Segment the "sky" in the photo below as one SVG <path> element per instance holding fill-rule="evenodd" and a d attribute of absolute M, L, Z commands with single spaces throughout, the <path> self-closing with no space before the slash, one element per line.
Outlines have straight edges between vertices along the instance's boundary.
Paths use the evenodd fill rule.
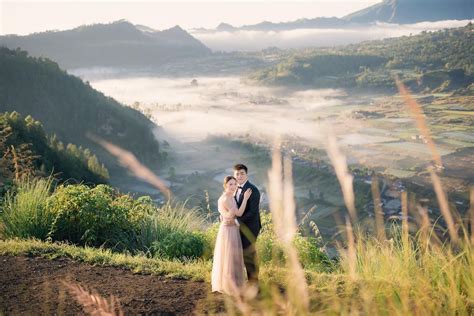
<path fill-rule="evenodd" d="M 318 0 L 276 1 L 266 0 L 254 1 L 242 0 L 238 1 L 232 0 L 178 0 L 174 1 L 146 0 L 131 1 L 101 0 L 92 1 L 88 0 L 46 0 L 0 0 L 0 34 L 15 34 L 22 35 L 50 30 L 61 30 L 70 29 L 84 24 L 107 23 L 122 19 L 126 19 L 135 24 L 142 24 L 158 30 L 166 29 L 178 25 L 186 29 L 202 27 L 213 28 L 222 22 L 230 23 L 235 26 L 258 23 L 264 21 L 279 22 L 290 21 L 302 18 L 313 18 L 323 16 L 329 17 L 333 16 L 340 17 L 382 1 L 380 0 Z"/>

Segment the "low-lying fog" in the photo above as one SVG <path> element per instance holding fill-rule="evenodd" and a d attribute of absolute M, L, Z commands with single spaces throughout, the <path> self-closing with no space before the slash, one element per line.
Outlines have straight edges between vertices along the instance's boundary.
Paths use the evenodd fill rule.
<path fill-rule="evenodd" d="M 364 26 L 352 28 L 328 29 L 299 29 L 283 31 L 269 31 L 239 30 L 234 32 L 220 31 L 214 32 L 191 31 L 192 35 L 201 41 L 207 46 L 213 50 L 228 51 L 252 51 L 264 49 L 268 47 L 277 47 L 283 49 L 293 48 L 330 46 L 350 44 L 370 40 L 374 40 L 392 37 L 397 37 L 411 34 L 415 35 L 423 31 L 434 31 L 446 28 L 461 27 L 468 24 L 470 20 L 446 20 L 448 21 L 424 22 L 412 24 L 402 24 L 376 23 L 370 26 Z"/>
<path fill-rule="evenodd" d="M 289 140 L 287 149 L 300 159 L 293 159 L 300 171 L 295 177 L 295 192 L 299 214 L 304 214 L 315 202 L 315 197 L 323 197 L 326 204 L 318 205 L 316 217 L 325 219 L 317 221 L 321 231 L 328 239 L 333 234 L 335 225 L 330 216 L 335 209 L 344 207 L 336 179 L 320 170 L 307 179 L 305 172 L 312 166 L 303 159 L 313 159 L 312 155 L 319 155 L 319 151 L 308 151 L 307 147 L 323 149 L 329 132 L 336 135 L 339 147 L 347 157 L 347 164 L 361 164 L 370 168 L 377 168 L 387 174 L 399 177 L 410 177 L 416 174 L 416 169 L 431 159 L 430 153 L 423 142 L 402 139 L 409 133 L 416 135 L 415 125 L 395 96 L 373 95 L 367 94 L 352 95 L 349 91 L 334 89 L 296 90 L 252 85 L 235 76 L 231 77 L 187 77 L 175 78 L 143 77 L 91 80 L 91 86 L 127 105 L 140 108 L 162 127 L 166 134 L 159 134 L 158 138 L 170 157 L 170 163 L 159 170 L 159 174 L 168 184 L 177 198 L 188 201 L 190 206 L 207 207 L 205 197 L 208 192 L 211 208 L 215 210 L 215 203 L 221 193 L 221 182 L 224 175 L 232 173 L 231 166 L 241 161 L 250 167 L 250 177 L 264 192 L 266 187 L 268 162 L 262 162 L 260 154 L 238 146 L 233 146 L 224 140 L 205 140 L 208 135 L 220 135 L 235 139 L 240 135 L 270 144 L 279 133 Z M 153 194 L 157 191 L 135 180 L 117 177 L 111 180 L 114 185 L 124 191 Z M 442 145 L 437 147 L 442 156 L 452 152 L 455 148 Z M 387 111 L 373 119 L 363 114 Z M 165 140 L 171 145 L 166 146 Z"/>
<path fill-rule="evenodd" d="M 245 84 L 238 77 L 222 77 L 218 78 L 206 77 L 170 79 L 146 77 L 148 78 L 109 79 L 90 82 L 93 87 L 118 100 L 123 103 L 130 105 L 138 101 L 141 108 L 149 110 L 157 124 L 164 128 L 166 132 L 182 140 L 200 141 L 208 135 L 249 134 L 271 138 L 276 134 L 280 134 L 301 137 L 309 141 L 319 141 L 323 135 L 319 119 L 314 110 L 343 105 L 345 101 L 344 91 L 331 89 L 319 90 L 293 91 L 278 88 L 258 87 Z"/>

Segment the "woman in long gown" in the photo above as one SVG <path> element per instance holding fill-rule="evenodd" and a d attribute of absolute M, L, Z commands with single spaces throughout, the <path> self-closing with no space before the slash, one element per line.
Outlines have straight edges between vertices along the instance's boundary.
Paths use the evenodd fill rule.
<path fill-rule="evenodd" d="M 235 296 L 239 294 L 242 287 L 245 281 L 244 276 L 244 270 L 243 251 L 239 229 L 239 225 L 235 216 L 241 216 L 245 209 L 248 200 L 251 194 L 251 188 L 245 192 L 241 206 L 238 208 L 234 195 L 237 190 L 238 186 L 236 179 L 232 176 L 226 176 L 223 183 L 224 191 L 218 201 L 218 209 L 221 216 L 221 222 L 217 236 L 214 252 L 211 282 L 212 291 Z"/>

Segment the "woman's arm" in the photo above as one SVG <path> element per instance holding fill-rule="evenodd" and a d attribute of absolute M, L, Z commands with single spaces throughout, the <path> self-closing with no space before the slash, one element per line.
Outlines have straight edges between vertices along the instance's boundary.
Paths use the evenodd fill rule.
<path fill-rule="evenodd" d="M 230 199 L 226 199 L 226 205 L 228 210 L 232 212 L 235 216 L 242 216 L 243 212 L 244 212 L 249 198 L 252 193 L 252 190 L 248 188 L 244 194 L 243 200 L 241 205 L 240 208 L 237 208 L 235 204 Z"/>
<path fill-rule="evenodd" d="M 238 219 L 242 222 L 245 222 L 251 220 L 252 220 L 257 216 L 258 216 L 259 211 L 260 197 L 260 193 L 259 191 L 256 187 L 252 192 L 252 194 L 247 203 L 248 207 L 246 212 Z"/>

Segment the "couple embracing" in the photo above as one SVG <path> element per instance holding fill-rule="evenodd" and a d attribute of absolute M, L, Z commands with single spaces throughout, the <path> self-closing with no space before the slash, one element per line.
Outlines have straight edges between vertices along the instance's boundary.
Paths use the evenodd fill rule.
<path fill-rule="evenodd" d="M 259 209 L 260 193 L 256 186 L 248 181 L 248 168 L 242 164 L 238 164 L 233 167 L 234 175 L 225 176 L 223 184 L 224 191 L 218 201 L 218 209 L 221 221 L 216 241 L 214 252 L 211 282 L 213 292 L 219 292 L 234 296 L 239 295 L 245 283 L 245 270 L 249 284 L 258 286 L 258 267 L 255 244 L 261 227 Z"/>

